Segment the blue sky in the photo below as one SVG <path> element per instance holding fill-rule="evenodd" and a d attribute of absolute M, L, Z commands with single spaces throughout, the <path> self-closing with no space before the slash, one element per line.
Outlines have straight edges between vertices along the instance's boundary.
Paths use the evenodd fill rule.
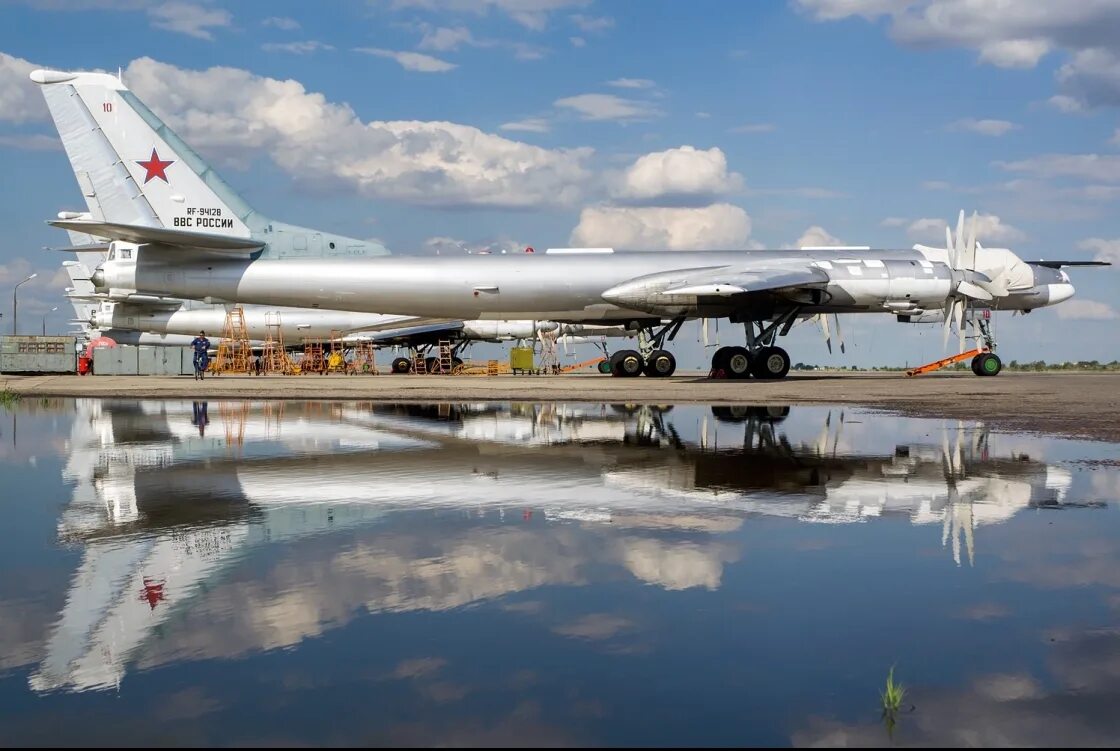
<path fill-rule="evenodd" d="M 66 241 L 40 221 L 82 203 L 27 69 L 123 69 L 126 82 L 206 157 L 261 211 L 288 221 L 381 240 L 397 253 L 458 252 L 457 247 L 552 247 L 578 243 L 639 247 L 784 247 L 833 241 L 895 247 L 941 240 L 940 224 L 963 208 L 983 214 L 981 242 L 1013 248 L 1026 258 L 1120 258 L 1120 128 L 1120 1 L 1051 3 L 968 0 L 794 0 L 790 2 L 606 2 L 602 0 L 386 0 L 344 3 L 105 0 L 20 0 L 0 8 L 0 152 L 5 167 L 0 214 L 8 235 L 0 251 L 0 295 L 34 269 L 41 278 L 21 288 L 23 329 L 60 302 L 55 264 L 62 259 L 38 249 Z M 998 323 L 1004 359 L 1120 358 L 1114 270 L 1074 271 L 1079 296 L 1071 304 Z M 914 362 L 941 355 L 940 331 L 865 317 L 844 319 L 849 354 L 829 356 L 810 325 L 790 339 L 794 360 L 856 364 Z M 46 319 L 55 329 L 65 325 L 62 309 Z"/>

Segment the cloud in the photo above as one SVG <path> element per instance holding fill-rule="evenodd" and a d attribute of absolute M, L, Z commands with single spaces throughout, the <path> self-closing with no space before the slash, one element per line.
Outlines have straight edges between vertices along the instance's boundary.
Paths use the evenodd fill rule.
<path fill-rule="evenodd" d="M 435 236 L 424 240 L 423 247 L 427 250 L 437 255 L 453 255 L 474 254 L 485 252 L 492 254 L 511 253 L 523 253 L 527 245 L 523 243 L 508 239 L 500 239 L 487 242 L 479 242 L 473 243 L 446 236 Z"/>
<path fill-rule="evenodd" d="M 1109 140 L 1108 143 L 1115 146 L 1120 146 L 1120 128 L 1117 128 L 1116 130 Z"/>
<path fill-rule="evenodd" d="M 512 208 L 570 205 L 580 201 L 595 176 L 586 166 L 593 149 L 549 150 L 490 134 L 470 126 L 440 121 L 361 121 L 348 105 L 329 102 L 322 94 L 306 91 L 298 81 L 267 78 L 237 68 L 217 67 L 199 71 L 187 70 L 142 57 L 129 65 L 125 78 L 138 96 L 195 148 L 228 164 L 244 164 L 248 154 L 261 151 L 306 186 L 332 191 L 351 190 L 366 196 L 434 206 L 497 206 Z"/>
<path fill-rule="evenodd" d="M 1120 238 L 1111 240 L 1099 238 L 1089 238 L 1079 243 L 1079 247 L 1083 249 L 1095 251 L 1094 260 L 1110 262 L 1116 264 L 1120 264 Z"/>
<path fill-rule="evenodd" d="M 591 0 L 391 0 L 394 8 L 416 8 L 436 12 L 466 12 L 483 15 L 493 10 L 507 15 L 516 22 L 534 31 L 541 31 L 546 28 L 550 13 L 569 8 L 579 8 L 590 4 Z"/>
<path fill-rule="evenodd" d="M 965 118 L 946 125 L 947 130 L 959 132 L 964 131 L 995 137 L 1004 135 L 1009 132 L 1020 127 L 1016 124 L 1006 120 L 988 119 L 978 119 Z"/>
<path fill-rule="evenodd" d="M 555 627 L 552 631 L 563 636 L 591 640 L 606 640 L 625 632 L 633 632 L 637 626 L 631 621 L 623 617 L 607 613 L 596 613 L 584 616 L 570 623 Z"/>
<path fill-rule="evenodd" d="M 655 87 L 655 82 L 649 79 L 619 78 L 607 82 L 607 85 L 619 88 L 634 89 L 649 89 Z"/>
<path fill-rule="evenodd" d="M 261 49 L 267 52 L 284 52 L 294 54 L 308 54 L 318 51 L 329 51 L 335 49 L 333 46 L 316 40 L 301 41 L 284 43 L 266 43 L 261 45 Z"/>
<path fill-rule="evenodd" d="M 15 123 L 43 120 L 47 118 L 48 112 L 42 96 L 35 85 L 31 83 L 28 77 L 31 71 L 40 67 L 26 60 L 0 52 L 0 121 Z"/>
<path fill-rule="evenodd" d="M 909 219 L 902 217 L 888 217 L 880 222 L 880 226 L 887 227 L 901 227 L 907 225 L 910 221 Z"/>
<path fill-rule="evenodd" d="M 1059 318 L 1069 320 L 1114 320 L 1120 316 L 1113 307 L 1105 303 L 1088 300 L 1073 299 L 1066 302 L 1057 307 L 1057 314 Z"/>
<path fill-rule="evenodd" d="M 976 219 L 977 240 L 982 243 L 989 244 L 1018 242 L 1026 239 L 1026 235 L 1020 230 L 1002 222 L 999 216 L 988 214 L 977 214 Z M 907 230 L 908 235 L 915 239 L 929 244 L 935 247 L 944 247 L 946 220 L 934 218 L 920 218 L 911 223 Z M 966 238 L 970 227 L 971 217 L 966 216 L 965 230 Z"/>
<path fill-rule="evenodd" d="M 615 22 L 613 18 L 609 17 L 596 17 L 579 14 L 575 14 L 570 16 L 573 23 L 582 31 L 586 33 L 601 33 L 615 26 Z"/>
<path fill-rule="evenodd" d="M 1067 3 L 1001 2 L 996 11 L 991 3 L 971 0 L 794 0 L 798 7 L 820 21 L 834 21 L 856 16 L 872 21 L 888 16 L 890 37 L 901 44 L 918 48 L 957 47 L 975 50 L 981 62 L 1005 68 L 1033 68 L 1049 53 L 1060 50 L 1072 56 L 1056 73 L 1061 99 L 1054 103 L 1070 111 L 1081 106 L 1115 106 L 1120 104 L 1120 59 L 1117 55 L 1116 30 L 1120 24 L 1120 4 L 1112 0 L 1081 0 Z"/>
<path fill-rule="evenodd" d="M 55 136 L 50 136 L 42 134 L 16 134 L 14 135 L 0 135 L 0 147 L 6 147 L 19 150 L 36 151 L 45 151 L 62 150 L 61 141 Z"/>
<path fill-rule="evenodd" d="M 546 118 L 526 118 L 521 120 L 505 123 L 499 126 L 501 130 L 531 132 L 542 133 L 549 132 L 551 126 Z"/>
<path fill-rule="evenodd" d="M 588 93 L 559 99 L 554 102 L 555 106 L 573 110 L 584 120 L 592 121 L 615 120 L 624 122 L 628 121 L 647 120 L 663 114 L 649 103 L 606 94 L 592 94 Z"/>
<path fill-rule="evenodd" d="M 585 47 L 587 43 L 585 39 L 581 37 L 574 36 L 569 37 L 569 41 L 573 47 L 581 48 Z"/>
<path fill-rule="evenodd" d="M 459 46 L 476 44 L 471 31 L 465 27 L 426 27 L 422 37 L 417 46 L 421 49 L 443 52 L 459 50 Z"/>
<path fill-rule="evenodd" d="M 419 53 L 406 51 L 397 51 L 378 48 L 360 47 L 353 50 L 357 52 L 394 60 L 406 70 L 428 73 L 446 72 L 456 69 L 457 65 L 431 56 Z"/>
<path fill-rule="evenodd" d="M 619 183 L 612 191 L 614 197 L 628 201 L 666 205 L 696 201 L 709 202 L 716 196 L 735 191 L 742 186 L 742 175 L 728 171 L 726 157 L 718 147 L 700 151 L 688 144 L 677 148 L 647 154 L 639 158 L 624 172 Z"/>
<path fill-rule="evenodd" d="M 1120 182 L 1120 155 L 1103 155 L 1093 153 L 1089 154 L 1046 154 L 1021 160 L 1008 162 L 998 161 L 994 164 L 1007 171 L 1028 173 L 1047 178 L 1068 177 L 1106 183 Z"/>
<path fill-rule="evenodd" d="M 753 123 L 732 127 L 727 131 L 731 133 L 748 134 L 773 132 L 777 127 L 771 123 Z"/>
<path fill-rule="evenodd" d="M 278 17 L 274 16 L 266 18 L 261 22 L 263 26 L 272 27 L 283 30 L 297 30 L 301 28 L 299 22 L 294 19 L 287 17 Z"/>
<path fill-rule="evenodd" d="M 724 203 L 718 203 L 703 208 L 627 207 L 598 206 L 583 209 L 578 226 L 572 231 L 570 241 L 574 246 L 605 247 L 653 250 L 735 249 L 747 247 L 751 229 L 751 220 L 742 208 Z"/>
<path fill-rule="evenodd" d="M 794 244 L 795 248 L 837 246 L 842 246 L 846 244 L 843 241 L 827 232 L 824 228 L 815 225 L 808 228 Z"/>
<path fill-rule="evenodd" d="M 147 13 L 154 27 L 163 29 L 210 41 L 214 39 L 211 29 L 228 27 L 232 25 L 232 16 L 227 10 L 211 8 L 192 3 L 174 0 L 147 9 Z"/>
<path fill-rule="evenodd" d="M 1083 112 L 1085 108 L 1083 104 L 1079 100 L 1067 95 L 1054 95 L 1047 100 L 1047 104 L 1060 111 L 1069 114 Z"/>

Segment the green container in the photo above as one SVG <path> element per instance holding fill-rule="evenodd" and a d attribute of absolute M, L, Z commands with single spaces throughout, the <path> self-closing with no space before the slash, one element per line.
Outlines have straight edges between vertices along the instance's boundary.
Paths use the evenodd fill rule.
<path fill-rule="evenodd" d="M 532 371 L 534 368 L 534 352 L 532 347 L 512 347 L 510 350 L 509 364 L 512 371 L 516 373 L 520 371 Z"/>

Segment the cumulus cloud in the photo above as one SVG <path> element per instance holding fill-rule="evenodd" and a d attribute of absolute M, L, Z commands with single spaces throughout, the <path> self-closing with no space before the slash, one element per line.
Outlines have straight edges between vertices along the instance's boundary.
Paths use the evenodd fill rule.
<path fill-rule="evenodd" d="M 592 0 L 392 0 L 392 5 L 397 8 L 415 8 L 433 11 L 468 12 L 480 15 L 493 11 L 504 13 L 516 22 L 534 31 L 540 31 L 546 28 L 550 14 L 555 11 L 571 8 L 578 8 L 588 5 Z"/>
<path fill-rule="evenodd" d="M 549 150 L 489 134 L 473 127 L 447 122 L 401 121 L 361 121 L 348 105 L 330 102 L 321 94 L 306 91 L 299 82 L 262 77 L 240 69 L 222 66 L 194 72 L 143 57 L 131 63 L 125 74 L 131 88 L 187 141 L 206 154 L 230 164 L 241 162 L 254 151 L 266 152 L 281 168 L 310 185 L 355 190 L 366 196 L 441 206 L 477 205 L 515 207 L 574 204 L 581 199 L 593 175 L 586 166 L 592 149 Z"/>
<path fill-rule="evenodd" d="M 1020 127 L 1010 121 L 994 119 L 978 119 L 966 118 L 954 122 L 946 126 L 949 131 L 970 132 L 987 136 L 1001 136 Z"/>
<path fill-rule="evenodd" d="M 1080 299 L 1072 299 L 1057 307 L 1058 318 L 1073 320 L 1113 320 L 1120 317 L 1115 309 L 1106 303 Z"/>
<path fill-rule="evenodd" d="M 1094 260 L 1109 262 L 1120 265 L 1120 238 L 1116 239 L 1089 238 L 1079 243 L 1079 247 L 1083 249 L 1095 251 Z"/>
<path fill-rule="evenodd" d="M 531 132 L 542 133 L 549 132 L 551 126 L 546 118 L 526 118 L 525 119 L 505 123 L 499 126 L 501 130 Z"/>
<path fill-rule="evenodd" d="M 574 111 L 584 120 L 592 121 L 613 120 L 625 122 L 651 119 L 663 114 L 650 103 L 606 94 L 589 93 L 559 99 L 554 102 L 556 106 Z"/>
<path fill-rule="evenodd" d="M 426 250 L 438 255 L 456 255 L 486 252 L 493 254 L 510 253 L 523 253 L 527 245 L 520 242 L 508 239 L 500 239 L 487 242 L 480 242 L 472 243 L 455 238 L 444 236 L 434 236 L 424 241 L 423 246 Z"/>
<path fill-rule="evenodd" d="M 19 123 L 47 119 L 48 113 L 42 96 L 28 77 L 31 71 L 40 67 L 26 60 L 0 52 L 0 121 Z"/>
<path fill-rule="evenodd" d="M 888 217 L 880 222 L 880 225 L 884 227 L 899 227 L 906 226 L 910 220 L 904 217 Z"/>
<path fill-rule="evenodd" d="M 574 36 L 569 37 L 569 41 L 573 47 L 580 48 L 585 47 L 587 43 L 585 38 Z"/>
<path fill-rule="evenodd" d="M 1027 237 L 1022 231 L 1010 225 L 1003 223 L 999 216 L 989 214 L 978 214 L 976 218 L 977 241 L 990 245 L 1023 241 Z M 935 218 L 920 218 L 911 223 L 907 230 L 908 235 L 914 239 L 938 247 L 943 247 L 945 242 L 945 229 L 947 224 L 946 220 Z M 966 217 L 965 231 L 967 235 L 972 217 Z"/>
<path fill-rule="evenodd" d="M 678 148 L 647 154 L 637 159 L 622 175 L 618 185 L 613 190 L 614 197 L 627 201 L 667 205 L 685 202 L 710 201 L 713 197 L 739 189 L 742 185 L 742 175 L 728 171 L 726 158 L 722 150 L 716 147 L 702 151 L 686 144 Z"/>
<path fill-rule="evenodd" d="M 284 43 L 266 43 L 261 45 L 262 50 L 269 52 L 282 52 L 294 54 L 309 54 L 318 51 L 329 51 L 334 49 L 334 46 L 315 40 L 308 40 L 306 41 L 300 41 Z"/>
<path fill-rule="evenodd" d="M 626 249 L 667 250 L 734 249 L 747 247 L 751 229 L 751 220 L 742 208 L 724 203 L 718 203 L 703 208 L 627 207 L 598 206 L 583 209 L 578 226 L 572 231 L 570 241 L 574 246 L 611 247 Z"/>
<path fill-rule="evenodd" d="M 56 137 L 43 134 L 15 134 L 13 135 L 0 135 L 0 146 L 19 150 L 36 151 L 62 150 L 61 141 Z"/>
<path fill-rule="evenodd" d="M 820 226 L 815 225 L 809 227 L 794 244 L 795 248 L 838 246 L 845 245 L 844 241 L 832 235 Z"/>
<path fill-rule="evenodd" d="M 443 52 L 458 50 L 461 45 L 471 45 L 476 43 L 471 31 L 465 27 L 459 26 L 457 27 L 426 27 L 417 48 L 428 50 Z"/>
<path fill-rule="evenodd" d="M 1081 0 L 1063 3 L 1019 2 L 1000 2 L 996 13 L 991 3 L 966 0 L 795 0 L 797 6 L 818 20 L 833 21 L 856 16 L 872 21 L 889 17 L 889 35 L 899 43 L 916 47 L 959 47 L 976 50 L 980 62 L 1006 68 L 1034 68 L 1044 56 L 1061 49 L 1073 57 L 1058 70 L 1059 99 L 1053 103 L 1069 111 L 1085 106 L 1120 105 L 1120 59 L 1117 55 L 1115 30 L 1120 26 L 1120 4 L 1112 0 Z"/>
<path fill-rule="evenodd" d="M 394 60 L 406 70 L 428 73 L 447 72 L 455 69 L 458 65 L 431 56 L 419 53 L 406 51 L 396 51 L 387 49 L 366 47 L 360 47 L 353 50 L 361 53 Z"/>
<path fill-rule="evenodd" d="M 187 2 L 180 2 L 175 0 L 148 8 L 147 13 L 153 26 L 159 28 L 210 41 L 214 39 L 211 29 L 230 27 L 232 23 L 232 16 L 228 11 Z"/>

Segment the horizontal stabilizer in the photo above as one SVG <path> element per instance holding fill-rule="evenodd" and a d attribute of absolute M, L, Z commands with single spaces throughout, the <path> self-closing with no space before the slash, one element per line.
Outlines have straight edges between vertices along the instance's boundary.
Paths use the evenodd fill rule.
<path fill-rule="evenodd" d="M 248 253 L 263 248 L 263 243 L 252 239 L 151 226 L 122 224 L 74 219 L 76 220 L 49 220 L 48 224 L 61 228 L 136 243 L 157 243 L 174 246 L 224 252 Z"/>
<path fill-rule="evenodd" d="M 1079 267 L 1102 266 L 1112 266 L 1111 262 L 1097 261 L 1080 261 L 1058 260 L 1039 260 L 1037 261 L 1026 261 L 1028 264 L 1055 269 L 1059 269 L 1063 267 Z"/>

